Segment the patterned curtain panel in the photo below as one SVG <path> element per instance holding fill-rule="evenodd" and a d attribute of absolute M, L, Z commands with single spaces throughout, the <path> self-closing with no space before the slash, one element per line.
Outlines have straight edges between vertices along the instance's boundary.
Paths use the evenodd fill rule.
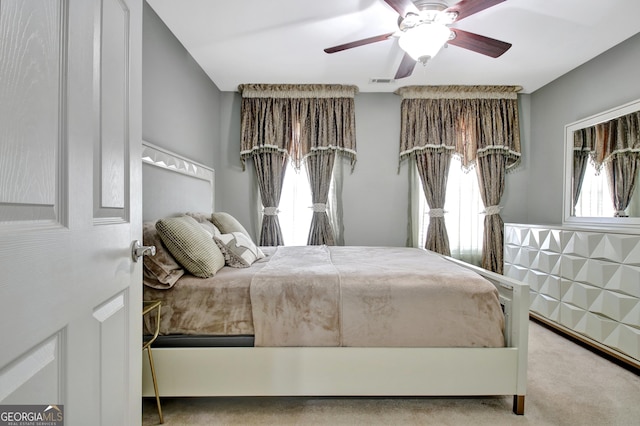
<path fill-rule="evenodd" d="M 306 167 L 312 194 L 313 210 L 313 214 L 308 238 L 307 245 L 335 245 L 335 236 L 327 211 L 327 205 L 332 172 L 335 159 L 335 152 L 328 151 L 314 153 L 305 157 Z"/>
<path fill-rule="evenodd" d="M 480 191 L 485 209 L 482 260 L 482 268 L 503 274 L 504 223 L 500 215 L 500 201 L 505 187 L 505 173 L 520 162 L 520 146 L 517 93 L 512 91 L 487 91 L 483 97 L 474 100 L 475 113 L 472 117 L 476 124 L 471 127 L 470 140 L 474 141 L 476 146 L 477 170 Z"/>
<path fill-rule="evenodd" d="M 443 210 L 446 197 L 446 185 L 451 155 L 461 143 L 457 130 L 459 122 L 458 105 L 452 102 L 444 101 L 440 99 L 421 96 L 424 92 L 415 88 L 402 88 L 403 99 L 401 105 L 400 159 L 414 157 L 416 166 L 422 182 L 424 194 L 430 209 L 429 213 L 430 219 L 425 246 L 426 249 L 446 255 L 450 255 L 450 248 Z"/>
<path fill-rule="evenodd" d="M 351 89 L 347 91 L 342 89 L 322 92 L 322 97 L 301 99 L 297 100 L 300 126 L 300 155 L 306 163 L 313 201 L 313 214 L 307 245 L 335 245 L 335 235 L 326 209 L 328 195 L 336 152 L 348 157 L 353 168 L 356 158 L 354 96 L 355 90 Z"/>
<path fill-rule="evenodd" d="M 261 197 L 261 201 L 263 206 L 263 215 L 259 240 L 259 246 L 276 246 L 284 244 L 282 233 L 278 217 L 278 207 L 288 160 L 286 156 L 280 152 L 276 151 L 256 151 L 252 157 Z"/>
<path fill-rule="evenodd" d="M 496 151 L 490 151 L 483 155 L 478 157 L 476 168 L 481 197 L 485 208 L 482 254 L 482 261 L 481 266 L 485 269 L 503 274 L 504 223 L 499 213 L 501 208 L 499 204 L 505 187 L 505 175 L 507 167 L 507 157 Z"/>
<path fill-rule="evenodd" d="M 616 217 L 627 217 L 626 209 L 629 205 L 635 189 L 636 181 L 640 167 L 640 112 L 635 112 L 617 118 L 606 123 L 596 125 L 596 136 L 598 140 L 597 146 L 603 147 L 605 154 L 603 160 L 606 170 Z"/>
<path fill-rule="evenodd" d="M 449 256 L 451 255 L 449 240 L 444 217 L 444 210 L 447 181 L 451 157 L 450 153 L 446 150 L 437 151 L 427 150 L 428 151 L 416 152 L 415 156 L 417 169 L 422 182 L 426 201 L 430 208 L 429 213 L 430 217 L 425 245 L 426 249 Z"/>
<path fill-rule="evenodd" d="M 590 155 L 594 148 L 595 144 L 595 126 L 582 129 L 574 132 L 573 165 L 572 202 L 571 207 L 572 211 L 572 215 L 575 215 L 575 208 L 579 198 Z"/>
<path fill-rule="evenodd" d="M 499 204 L 504 188 L 504 174 L 519 164 L 521 155 L 520 144 L 517 93 L 521 88 L 513 86 L 406 86 L 395 92 L 402 97 L 400 151 L 400 160 L 426 152 L 445 152 L 460 156 L 464 168 L 476 164 L 485 210 L 485 224 L 483 248 L 483 268 L 502 273 L 503 228 Z M 426 173 L 420 172 L 432 183 L 424 183 L 425 188 L 441 187 L 446 178 L 435 179 Z M 447 173 L 449 169 L 432 163 L 432 172 Z M 427 238 L 435 241 L 446 238 L 446 232 L 435 237 Z M 436 209 L 434 216 L 438 216 L 439 210 L 430 203 L 430 209 Z M 444 205 L 444 194 L 439 195 Z M 431 245 L 444 248 L 444 244 Z"/>
<path fill-rule="evenodd" d="M 259 244 L 263 246 L 274 246 L 284 244 L 278 217 L 278 206 L 289 152 L 292 145 L 292 116 L 289 102 L 287 99 L 244 96 L 244 92 L 241 107 L 241 148 L 240 157 L 244 167 L 247 158 L 252 158 L 256 172 L 263 206 L 263 217 L 259 240 Z"/>
<path fill-rule="evenodd" d="M 277 204 L 288 157 L 297 168 L 306 159 L 312 193 L 314 214 L 307 244 L 335 244 L 332 226 L 326 211 L 327 196 L 332 174 L 335 154 L 339 153 L 348 157 L 353 168 L 356 158 L 354 96 L 358 89 L 354 86 L 332 85 L 239 85 L 239 90 L 243 96 L 241 130 L 241 159 L 252 158 L 255 162 L 266 158 L 257 154 L 267 152 L 282 155 L 284 165 L 280 176 L 271 175 L 269 179 L 257 177 L 269 187 L 259 186 L 265 209 L 262 230 L 266 233 L 264 221 L 275 222 L 269 225 L 269 234 L 263 240 L 271 245 L 283 244 L 277 214 Z M 271 164 L 260 167 L 261 171 L 276 170 Z"/>

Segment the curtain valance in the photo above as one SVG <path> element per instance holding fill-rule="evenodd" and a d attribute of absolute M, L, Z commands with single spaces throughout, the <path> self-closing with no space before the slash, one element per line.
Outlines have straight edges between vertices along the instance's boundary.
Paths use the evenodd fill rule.
<path fill-rule="evenodd" d="M 307 85 L 295 84 L 242 84 L 237 88 L 244 98 L 282 98 L 286 99 L 307 98 L 353 98 L 358 91 L 357 86 L 344 85 L 306 84 Z"/>
<path fill-rule="evenodd" d="M 406 86 L 398 89 L 394 92 L 399 95 L 404 99 L 517 99 L 517 94 L 522 88 L 518 86 L 472 86 L 446 85 L 444 86 Z"/>
<path fill-rule="evenodd" d="M 441 152 L 445 150 L 460 156 L 465 167 L 470 167 L 478 158 L 499 151 L 507 160 L 507 169 L 511 169 L 520 162 L 520 144 L 517 93 L 521 88 L 517 86 L 406 86 L 394 92 L 402 97 L 401 112 L 400 161 L 420 152 L 429 151 Z"/>
<path fill-rule="evenodd" d="M 579 150 L 578 144 L 581 139 L 583 140 L 582 151 L 589 151 L 591 160 L 595 167 L 599 170 L 603 164 L 608 162 L 618 155 L 636 156 L 640 155 L 640 111 L 636 111 L 574 132 L 574 152 Z"/>
<path fill-rule="evenodd" d="M 242 95 L 241 128 L 241 159 L 244 165 L 245 159 L 259 152 L 270 152 L 277 151 L 292 158 L 294 166 L 299 166 L 300 162 L 306 156 L 328 151 L 338 152 L 350 158 L 353 167 L 356 160 L 355 117 L 354 97 L 358 90 L 356 86 L 336 85 L 284 85 L 253 84 L 239 86 L 239 90 Z"/>

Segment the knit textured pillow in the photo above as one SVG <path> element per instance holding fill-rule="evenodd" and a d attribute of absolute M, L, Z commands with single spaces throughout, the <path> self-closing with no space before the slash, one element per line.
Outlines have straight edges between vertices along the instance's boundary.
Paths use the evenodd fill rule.
<path fill-rule="evenodd" d="M 214 241 L 202 228 L 194 218 L 187 216 L 167 218 L 156 221 L 156 227 L 157 231 L 168 250 L 180 264 L 192 274 L 197 277 L 205 278 L 214 276 L 216 272 L 224 266 L 225 262 L 224 256 Z"/>

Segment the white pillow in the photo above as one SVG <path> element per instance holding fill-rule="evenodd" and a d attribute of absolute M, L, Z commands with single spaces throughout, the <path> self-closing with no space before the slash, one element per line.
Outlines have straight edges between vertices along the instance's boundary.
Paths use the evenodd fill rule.
<path fill-rule="evenodd" d="M 265 257 L 264 253 L 255 245 L 249 237 L 242 232 L 238 231 L 224 234 L 214 235 L 213 238 L 223 254 L 225 258 L 225 263 L 229 266 L 237 268 L 247 268 L 257 260 Z"/>

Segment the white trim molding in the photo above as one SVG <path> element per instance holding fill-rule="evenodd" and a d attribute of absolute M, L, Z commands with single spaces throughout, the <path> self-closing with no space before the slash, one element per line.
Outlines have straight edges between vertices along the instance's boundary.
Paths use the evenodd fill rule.
<path fill-rule="evenodd" d="M 214 183 L 214 170 L 211 168 L 154 145 L 143 140 L 142 145 L 142 161 L 157 167 L 168 169 L 180 173 L 207 181 Z"/>

